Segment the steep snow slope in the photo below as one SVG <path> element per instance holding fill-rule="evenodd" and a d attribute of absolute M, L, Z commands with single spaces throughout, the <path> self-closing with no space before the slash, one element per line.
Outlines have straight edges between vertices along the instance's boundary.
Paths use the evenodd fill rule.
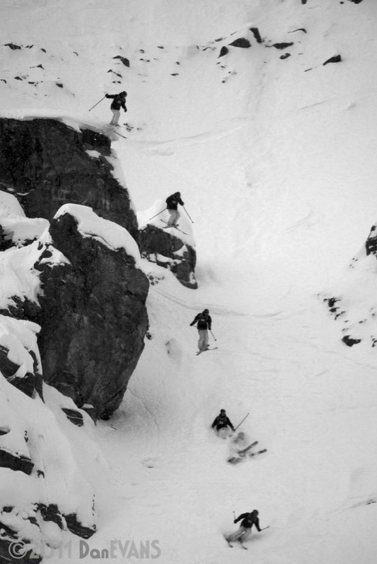
<path fill-rule="evenodd" d="M 26 75 L 34 64 L 44 66 L 44 82 L 36 86 L 12 78 L 0 84 L 4 110 L 31 109 L 76 114 L 99 125 L 110 120 L 106 101 L 88 113 L 88 109 L 107 92 L 127 89 L 129 111 L 124 120 L 131 126 L 120 131 L 127 137 L 114 144 L 137 210 L 148 209 L 156 201 L 179 189 L 191 216 L 198 255 L 199 291 L 186 290 L 164 272 L 155 270 L 166 279 L 152 288 L 148 303 L 152 333 L 123 405 L 111 424 L 98 425 L 98 440 L 113 469 L 113 489 L 119 502 L 103 504 L 100 530 L 90 542 L 91 549 L 108 548 L 112 540 L 158 540 L 163 563 L 201 564 L 249 561 L 264 563 L 358 563 L 373 564 L 377 548 L 373 527 L 376 511 L 376 366 L 373 349 L 346 349 L 316 295 L 326 286 L 333 285 L 364 240 L 375 218 L 376 72 L 375 31 L 377 8 L 373 1 L 335 3 L 329 0 L 302 5 L 300 0 L 161 2 L 81 1 L 79 6 L 66 1 L 2 2 L 2 21 L 6 21 L 6 41 L 45 48 L 46 52 L 2 49 L 4 65 Z M 212 436 L 208 428 L 221 406 L 226 408 L 235 425 L 250 411 L 243 429 L 269 453 L 237 467 L 226 465 L 228 444 Z M 248 542 L 249 553 L 227 547 L 220 533 L 233 531 L 232 512 L 240 513 L 257 507 L 263 524 L 271 527 Z M 211 309 L 219 350 L 195 357 L 196 333 L 188 324 L 204 306 Z M 226 56 L 219 58 L 221 47 L 244 35 L 251 41 L 251 49 L 231 48 Z M 327 59 L 340 53 L 343 62 L 322 66 Z M 249 28 L 258 27 L 264 42 L 259 45 Z M 70 562 L 80 562 L 79 545 L 74 545 Z M 293 46 L 279 51 L 272 44 L 293 41 Z M 113 57 L 119 54 L 131 60 L 129 68 Z M 137 554 L 126 553 L 126 561 L 138 561 Z M 122 559 L 119 550 L 113 554 L 113 561 Z"/>

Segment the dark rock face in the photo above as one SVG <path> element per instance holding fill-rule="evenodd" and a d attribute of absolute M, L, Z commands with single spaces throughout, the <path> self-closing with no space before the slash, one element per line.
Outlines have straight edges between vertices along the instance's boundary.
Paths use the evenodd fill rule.
<path fill-rule="evenodd" d="M 365 246 L 367 256 L 371 254 L 375 255 L 377 258 L 377 226 L 373 225 L 366 241 Z"/>
<path fill-rule="evenodd" d="M 72 422 L 75 425 L 80 427 L 84 425 L 83 417 L 81 413 L 77 410 L 70 409 L 66 408 L 62 408 L 62 410 L 65 414 L 68 420 Z"/>
<path fill-rule="evenodd" d="M 12 530 L 1 522 L 1 513 L 0 515 L 0 524 L 2 531 L 2 537 L 0 541 L 0 562 L 6 564 L 14 564 L 18 563 L 23 564 L 39 564 L 42 560 L 42 556 L 36 554 L 29 545 L 29 541 L 25 539 L 22 539 L 18 533 Z"/>
<path fill-rule="evenodd" d="M 292 42 L 281 42 L 279 43 L 275 43 L 271 46 L 279 50 L 283 50 L 295 44 Z"/>
<path fill-rule="evenodd" d="M 251 44 L 249 40 L 245 38 L 241 37 L 242 38 L 238 38 L 231 43 L 229 44 L 232 46 L 240 48 L 250 48 L 251 46 Z"/>
<path fill-rule="evenodd" d="M 229 50 L 226 46 L 222 46 L 220 51 L 219 58 L 225 56 L 229 51 Z"/>
<path fill-rule="evenodd" d="M 33 469 L 34 465 L 30 458 L 27 457 L 0 447 L 0 467 L 8 468 L 14 471 L 20 471 L 28 475 L 30 475 Z"/>
<path fill-rule="evenodd" d="M 148 323 L 145 302 L 148 289 L 148 281 L 145 275 L 135 267 L 135 260 L 123 250 L 114 251 L 90 237 L 82 237 L 72 216 L 52 220 L 56 212 L 65 203 L 85 205 L 92 208 L 96 214 L 125 228 L 137 240 L 138 228 L 127 190 L 112 176 L 112 166 L 106 158 L 111 155 L 109 138 L 102 134 L 88 129 L 77 131 L 56 120 L 38 119 L 27 121 L 0 119 L 0 190 L 10 193 L 18 199 L 27 216 L 50 219 L 53 246 L 63 253 L 72 264 L 54 264 L 50 259 L 52 253 L 45 244 L 40 243 L 40 253 L 36 255 L 35 269 L 41 272 L 43 294 L 38 305 L 24 297 L 12 296 L 12 303 L 1 314 L 15 318 L 34 321 L 43 327 L 38 338 L 45 380 L 73 399 L 78 407 L 88 403 L 93 405 L 93 418 L 108 418 L 120 404 L 128 382 L 143 349 L 143 341 Z M 40 374 L 31 374 L 26 378 L 16 378 L 17 386 L 31 396 L 35 389 L 41 394 L 42 378 Z M 0 358 L 9 377 L 18 367 L 5 366 L 5 359 L 0 350 Z"/>
<path fill-rule="evenodd" d="M 182 285 L 195 290 L 198 286 L 195 277 L 196 253 L 194 249 L 179 238 L 175 237 L 152 225 L 148 225 L 145 229 L 141 230 L 139 236 L 139 246 L 141 254 L 151 261 L 165 268 L 168 268 L 175 275 Z M 166 260 L 162 259 L 166 256 Z"/>
<path fill-rule="evenodd" d="M 331 63 L 337 63 L 342 61 L 341 55 L 336 55 L 326 60 L 323 64 L 323 66 L 324 66 Z"/>
<path fill-rule="evenodd" d="M 12 298 L 12 302 L 7 309 L 0 309 L 0 314 L 12 317 L 13 318 L 26 320 L 31 319 L 35 317 L 39 309 L 37 304 L 28 299 L 23 296 L 22 300 L 19 296 L 15 295 Z"/>
<path fill-rule="evenodd" d="M 19 366 L 11 361 L 8 357 L 9 351 L 4 347 L 0 345 L 0 370 L 3 376 L 13 384 L 18 389 L 30 397 L 33 397 L 36 391 L 43 400 L 43 390 L 42 392 L 43 380 L 42 375 L 38 368 L 38 363 L 35 354 L 32 350 L 28 351 L 33 359 L 34 371 L 26 373 L 24 377 L 21 378 L 16 376 Z"/>
<path fill-rule="evenodd" d="M 347 346 L 352 347 L 352 346 L 361 342 L 361 339 L 355 339 L 348 335 L 345 335 L 342 339 L 342 340 Z"/>
<path fill-rule="evenodd" d="M 111 174 L 112 166 L 105 157 L 110 156 L 110 141 L 105 135 L 86 129 L 79 132 L 58 121 L 50 119 L 35 119 L 28 121 L 22 121 L 1 118 L 0 123 L 0 189 L 11 193 L 17 197 L 28 217 L 43 217 L 51 220 L 62 204 L 73 203 L 89 206 L 101 217 L 115 222 L 124 227 L 137 239 L 137 223 L 135 214 L 131 208 L 128 193 Z M 97 151 L 100 155 L 96 157 L 88 155 L 87 150 Z"/>
<path fill-rule="evenodd" d="M 64 515 L 67 527 L 72 533 L 83 538 L 87 539 L 91 537 L 94 533 L 96 531 L 96 527 L 86 527 L 82 525 L 77 518 L 76 514 L 73 513 L 65 516 Z"/>
<path fill-rule="evenodd" d="M 12 516 L 17 520 L 21 519 L 20 510 L 12 506 L 0 507 L 0 526 L 2 530 L 2 536 L 0 542 L 0 563 L 13 563 L 32 564 L 41 562 L 43 557 L 32 549 L 29 539 L 21 537 L 19 533 L 14 531 L 2 521 Z M 69 514 L 65 515 L 61 512 L 56 504 L 52 504 L 46 505 L 42 503 L 34 503 L 24 514 L 22 518 L 26 527 L 27 523 L 36 529 L 40 529 L 40 524 L 44 522 L 53 522 L 62 530 L 68 530 L 76 535 L 86 539 L 90 538 L 96 531 L 96 526 L 84 526 L 78 520 L 76 514 Z M 51 556 L 51 549 L 45 554 Z"/>
<path fill-rule="evenodd" d="M 250 28 L 250 30 L 253 33 L 254 37 L 259 45 L 263 41 L 258 28 L 254 27 Z"/>
<path fill-rule="evenodd" d="M 377 308 L 374 292 L 375 282 L 375 261 L 377 257 L 377 223 L 371 227 L 370 232 L 361 251 L 353 258 L 345 275 L 346 285 L 336 296 L 327 296 L 322 299 L 327 304 L 330 314 L 342 325 L 342 342 L 349 347 L 362 343 L 366 345 L 370 344 L 373 349 L 377 346 L 376 330 Z"/>
<path fill-rule="evenodd" d="M 118 55 L 112 58 L 115 59 L 119 59 L 126 67 L 130 67 L 130 63 L 129 59 L 126 58 L 122 56 Z"/>
<path fill-rule="evenodd" d="M 52 385 L 64 394 L 72 398 L 79 408 L 87 402 L 94 407 L 97 417 L 107 419 L 120 405 L 130 377 L 144 348 L 144 337 L 149 325 L 145 303 L 149 286 L 146 276 L 136 268 L 134 259 L 122 249 L 114 251 L 91 237 L 84 237 L 78 232 L 76 219 L 68 213 L 51 222 L 50 232 L 54 247 L 61 251 L 71 263 L 52 266 L 42 260 L 34 267 L 41 271 L 43 294 L 40 298 L 41 309 L 36 321 L 42 328 L 39 340 L 39 345 L 45 381 Z"/>

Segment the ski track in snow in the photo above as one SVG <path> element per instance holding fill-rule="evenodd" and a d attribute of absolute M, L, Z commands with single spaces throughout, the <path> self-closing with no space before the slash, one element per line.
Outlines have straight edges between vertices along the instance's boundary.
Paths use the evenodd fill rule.
<path fill-rule="evenodd" d="M 231 120 L 224 120 L 224 122 L 219 122 L 216 128 L 210 131 L 198 134 L 193 136 L 185 137 L 163 141 L 133 140 L 127 142 L 134 146 L 142 148 L 146 152 L 152 154 L 157 154 L 163 156 L 170 156 L 177 150 L 193 145 L 204 144 L 209 141 L 218 140 L 233 134 L 243 127 L 249 124 L 252 120 L 249 118 L 234 118 Z"/>

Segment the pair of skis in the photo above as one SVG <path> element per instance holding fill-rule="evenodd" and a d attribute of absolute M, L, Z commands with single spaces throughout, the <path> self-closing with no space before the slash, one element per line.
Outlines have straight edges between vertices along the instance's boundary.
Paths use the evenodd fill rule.
<path fill-rule="evenodd" d="M 252 448 L 258 444 L 258 441 L 254 441 L 254 442 L 244 449 L 243 449 L 239 451 L 238 452 L 237 456 L 232 456 L 232 457 L 228 459 L 228 462 L 232 464 L 238 464 L 238 463 L 243 461 L 247 454 Z M 258 455 L 267 452 L 267 449 L 263 449 L 253 453 L 249 453 L 248 456 L 250 457 Z"/>
<path fill-rule="evenodd" d="M 175 228 L 176 229 L 182 233 L 186 235 L 188 234 L 182 230 L 178 228 L 178 224 L 174 225 L 169 225 L 168 222 L 165 221 L 161 219 L 159 220 L 166 224 L 166 227 L 163 227 L 163 229 L 171 228 Z"/>
<path fill-rule="evenodd" d="M 206 352 L 212 350 L 216 350 L 219 348 L 217 347 L 208 347 L 208 348 L 201 350 L 199 350 L 196 354 L 196 356 L 200 355 L 201 353 Z"/>
<path fill-rule="evenodd" d="M 242 541 L 242 535 L 240 538 L 236 539 L 240 544 L 241 546 L 244 550 L 248 550 L 248 548 L 244 546 L 243 542 Z M 229 541 L 228 536 L 224 535 L 224 537 L 229 547 L 233 548 L 233 546 L 231 543 L 231 541 Z M 261 531 L 265 530 L 269 528 L 269 526 L 266 526 L 259 531 Z"/>
<path fill-rule="evenodd" d="M 128 139 L 126 136 L 119 133 L 118 128 L 124 127 L 122 125 L 118 124 L 117 125 L 109 123 L 107 126 L 110 130 L 121 137 L 125 138 L 123 139 Z"/>
<path fill-rule="evenodd" d="M 242 540 L 243 539 L 237 539 L 241 546 L 244 550 L 248 550 L 248 548 L 243 545 Z M 233 548 L 233 546 L 230 542 L 227 537 L 224 537 L 226 541 L 227 542 L 229 547 Z"/>

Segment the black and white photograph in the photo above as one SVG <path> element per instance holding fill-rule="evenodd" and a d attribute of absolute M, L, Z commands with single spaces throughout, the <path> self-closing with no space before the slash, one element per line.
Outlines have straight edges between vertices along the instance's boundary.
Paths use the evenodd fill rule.
<path fill-rule="evenodd" d="M 0 564 L 142 564 L 377 564 L 377 120 L 377 0 L 0 0 Z"/>

